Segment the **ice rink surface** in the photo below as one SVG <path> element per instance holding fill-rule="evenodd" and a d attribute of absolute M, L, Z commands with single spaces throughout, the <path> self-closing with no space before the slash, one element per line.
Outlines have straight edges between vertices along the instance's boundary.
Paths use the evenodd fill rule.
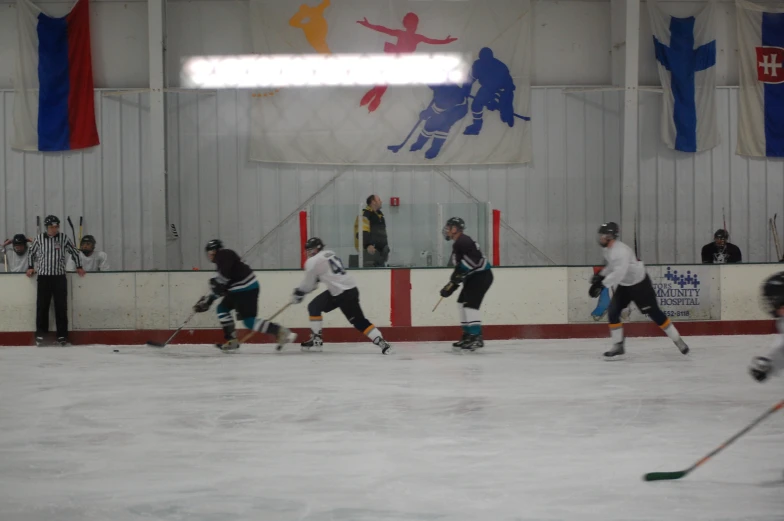
<path fill-rule="evenodd" d="M 766 352 L 770 337 L 701 337 L 688 339 L 693 353 L 684 358 L 666 338 L 627 340 L 627 361 L 607 363 L 600 358 L 607 340 L 489 342 L 483 353 L 451 355 L 448 344 L 397 344 L 395 356 L 383 357 L 373 345 L 325 345 L 325 353 L 273 352 L 272 346 L 247 346 L 232 356 L 207 346 L 140 347 L 0 348 L 0 520 L 5 521 L 255 520 L 264 521 L 609 520 L 728 521 L 784 519 L 784 414 L 775 415 L 704 466 L 680 481 L 645 483 L 640 478 L 645 472 L 683 470 L 784 397 L 784 378 L 758 385 L 746 373 L 751 356 Z"/>

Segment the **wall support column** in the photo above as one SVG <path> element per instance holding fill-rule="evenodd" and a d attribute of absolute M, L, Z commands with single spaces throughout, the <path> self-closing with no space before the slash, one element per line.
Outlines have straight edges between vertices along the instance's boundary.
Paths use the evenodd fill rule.
<path fill-rule="evenodd" d="M 622 238 L 626 243 L 631 244 L 634 234 L 635 219 L 638 214 L 639 160 L 638 144 L 639 52 L 640 0 L 626 0 L 625 25 L 624 72 L 623 81 L 624 95 L 621 178 L 621 221 L 620 225 Z"/>
<path fill-rule="evenodd" d="M 167 269 L 167 253 L 166 240 L 167 236 L 166 165 L 165 99 L 164 91 L 165 85 L 164 57 L 165 53 L 165 4 L 164 0 L 148 0 L 148 16 L 150 111 L 149 123 L 150 157 L 150 167 L 151 178 L 149 196 L 148 215 L 144 218 L 147 225 L 145 229 L 152 246 L 150 253 L 144 259 L 144 269 Z"/>

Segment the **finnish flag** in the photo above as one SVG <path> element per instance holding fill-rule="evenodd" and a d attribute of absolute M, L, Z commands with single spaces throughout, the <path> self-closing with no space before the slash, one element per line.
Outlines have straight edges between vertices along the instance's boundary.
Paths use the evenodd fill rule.
<path fill-rule="evenodd" d="M 740 83 L 738 117 L 738 135 L 737 154 L 760 157 L 784 157 L 784 7 L 771 5 L 763 7 L 744 0 L 736 0 L 737 24 L 740 72 Z"/>
<path fill-rule="evenodd" d="M 669 148 L 685 152 L 695 152 L 711 149 L 719 144 L 719 135 L 716 119 L 715 91 L 716 87 L 716 47 L 714 13 L 714 3 L 710 2 L 695 16 L 677 18 L 662 12 L 654 0 L 649 0 L 647 4 L 650 15 L 656 59 L 663 91 L 663 106 L 661 122 L 662 139 Z"/>

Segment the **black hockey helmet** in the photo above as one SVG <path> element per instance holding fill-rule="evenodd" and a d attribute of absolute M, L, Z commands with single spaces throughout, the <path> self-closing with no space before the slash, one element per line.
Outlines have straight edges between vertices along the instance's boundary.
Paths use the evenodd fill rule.
<path fill-rule="evenodd" d="M 315 255 L 323 249 L 325 245 L 321 239 L 317 237 L 310 237 L 306 242 L 304 248 L 309 258 Z"/>
<path fill-rule="evenodd" d="M 45 217 L 44 221 L 44 225 L 47 227 L 52 225 L 56 225 L 59 226 L 60 222 L 59 218 L 53 215 L 49 215 Z"/>
<path fill-rule="evenodd" d="M 714 234 L 714 240 L 717 241 L 722 240 L 726 242 L 730 241 L 729 240 L 729 233 L 724 229 L 718 229 Z"/>
<path fill-rule="evenodd" d="M 452 217 L 447 220 L 442 231 L 442 232 L 446 240 L 450 240 L 448 233 L 449 229 L 454 226 L 455 227 L 462 231 L 465 229 L 465 222 L 462 218 L 458 217 Z"/>
<path fill-rule="evenodd" d="M 205 249 L 206 252 L 212 251 L 216 251 L 221 249 L 224 247 L 222 241 L 218 239 L 212 239 L 206 244 Z"/>
<path fill-rule="evenodd" d="M 598 230 L 597 235 L 598 233 L 597 241 L 602 247 L 606 247 L 606 243 L 602 243 L 602 239 L 605 238 L 609 240 L 614 240 L 618 238 L 619 232 L 619 227 L 617 223 L 613 222 L 606 222 L 601 225 Z"/>
<path fill-rule="evenodd" d="M 784 272 L 780 272 L 771 276 L 765 280 L 761 288 L 761 304 L 763 309 L 774 317 L 778 317 L 777 310 L 784 305 Z"/>
<path fill-rule="evenodd" d="M 88 235 L 83 236 L 80 242 L 80 249 L 86 256 L 90 256 L 94 251 L 96 243 L 94 236 L 88 234 Z M 89 244 L 91 247 L 87 250 L 84 248 L 85 244 Z"/>
<path fill-rule="evenodd" d="M 21 255 L 26 252 L 28 243 L 27 238 L 24 234 L 15 234 L 12 240 L 12 246 L 15 252 Z M 19 245 L 22 248 L 18 248 Z"/>

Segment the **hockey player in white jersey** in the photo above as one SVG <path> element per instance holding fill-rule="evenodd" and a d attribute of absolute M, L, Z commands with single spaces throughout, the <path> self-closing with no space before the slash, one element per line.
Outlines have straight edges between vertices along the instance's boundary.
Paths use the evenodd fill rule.
<path fill-rule="evenodd" d="M 592 278 L 589 294 L 592 298 L 598 297 L 604 286 L 611 289 L 617 285 L 608 310 L 608 315 L 612 346 L 604 355 L 608 360 L 625 354 L 625 341 L 621 319 L 621 311 L 634 302 L 642 313 L 646 315 L 662 329 L 684 355 L 689 352 L 689 348 L 680 336 L 676 328 L 659 307 L 651 281 L 645 270 L 645 266 L 636 256 L 631 248 L 618 240 L 619 229 L 617 223 L 609 222 L 601 225 L 598 231 L 598 242 L 604 249 L 603 254 L 607 264 L 601 271 Z"/>
<path fill-rule="evenodd" d="M 339 308 L 353 326 L 368 337 L 373 343 L 381 348 L 382 354 L 392 354 L 391 347 L 384 339 L 380 331 L 365 318 L 359 302 L 359 293 L 353 277 L 346 272 L 342 262 L 332 250 L 326 250 L 322 240 L 313 236 L 304 244 L 308 259 L 305 264 L 305 276 L 303 281 L 294 291 L 291 300 L 293 304 L 301 303 L 307 293 L 313 292 L 321 281 L 328 288 L 312 300 L 308 306 L 312 334 L 310 339 L 301 344 L 303 351 L 321 351 L 323 343 L 322 336 L 322 314 Z"/>
<path fill-rule="evenodd" d="M 81 260 L 82 266 L 86 272 L 104 272 L 110 270 L 107 253 L 100 251 L 95 251 L 96 241 L 92 235 L 86 235 L 80 240 L 79 256 Z M 69 258 L 65 269 L 70 272 L 76 271 L 74 260 Z"/>
<path fill-rule="evenodd" d="M 28 238 L 23 234 L 16 234 L 11 241 L 6 241 L 5 245 L 6 249 L 4 258 L 6 263 L 6 271 L 16 273 L 25 273 L 28 268 Z M 7 245 L 11 246 L 11 251 L 8 251 Z"/>
<path fill-rule="evenodd" d="M 776 321 L 777 334 L 767 355 L 754 357 L 749 370 L 752 377 L 759 382 L 765 381 L 769 376 L 778 374 L 784 367 L 784 272 L 780 272 L 767 278 L 761 287 L 761 302 L 764 308 Z"/>

